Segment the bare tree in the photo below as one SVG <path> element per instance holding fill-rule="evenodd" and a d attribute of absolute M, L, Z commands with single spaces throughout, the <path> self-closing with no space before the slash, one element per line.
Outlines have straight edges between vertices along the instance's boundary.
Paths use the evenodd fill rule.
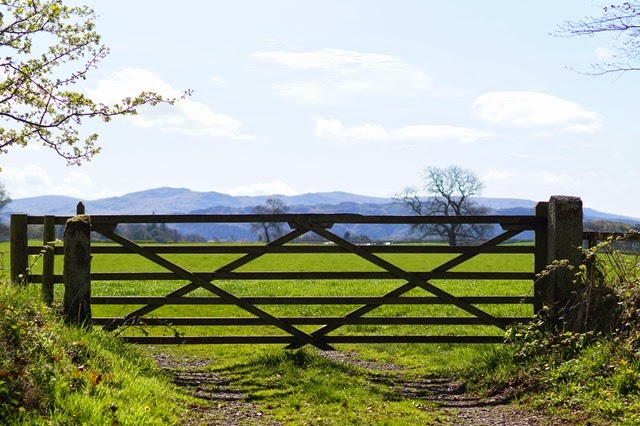
<path fill-rule="evenodd" d="M 417 215 L 424 216 L 449 216 L 482 215 L 488 213 L 488 209 L 478 204 L 470 198 L 480 194 L 484 186 L 472 171 L 454 166 L 443 169 L 429 166 L 425 171 L 423 192 L 413 187 L 407 188 L 395 198 L 397 202 L 403 205 Z M 455 246 L 461 240 L 481 239 L 490 235 L 493 226 L 487 224 L 417 224 L 412 226 L 411 231 L 421 238 L 434 237 L 444 238 L 450 245 Z M 425 197 L 420 196 L 425 193 L 431 196 Z"/>
<path fill-rule="evenodd" d="M 557 35 L 566 36 L 593 36 L 597 34 L 612 34 L 616 40 L 615 51 L 611 53 L 609 58 L 593 65 L 595 71 L 591 73 L 596 75 L 615 72 L 635 71 L 640 70 L 640 0 L 619 2 L 603 7 L 601 15 L 586 17 L 580 20 L 563 22 Z"/>
<path fill-rule="evenodd" d="M 260 223 L 252 223 L 250 228 L 251 232 L 257 235 L 259 240 L 269 243 L 273 238 L 277 238 L 283 234 L 284 230 L 284 223 L 280 222 L 262 222 Z M 265 202 L 265 204 L 254 207 L 253 213 L 258 214 L 283 214 L 288 212 L 289 208 L 281 199 L 275 198 L 268 198 Z"/>

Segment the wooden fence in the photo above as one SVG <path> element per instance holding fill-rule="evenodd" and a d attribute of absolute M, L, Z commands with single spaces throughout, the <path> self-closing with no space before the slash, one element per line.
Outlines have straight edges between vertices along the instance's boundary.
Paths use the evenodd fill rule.
<path fill-rule="evenodd" d="M 503 341 L 503 332 L 510 323 L 528 321 L 540 308 L 561 306 L 570 293 L 571 277 L 554 274 L 538 279 L 536 275 L 555 259 L 567 259 L 576 266 L 582 260 L 578 248 L 582 242 L 582 205 L 579 198 L 559 196 L 538 204 L 534 216 L 370 216 L 345 214 L 216 215 L 79 215 L 72 217 L 13 215 L 11 226 L 11 269 L 14 282 L 41 283 L 45 302 L 53 301 L 55 284 L 65 284 L 64 307 L 67 320 L 75 323 L 99 325 L 111 330 L 139 325 L 180 327 L 266 326 L 277 332 L 264 335 L 227 335 L 216 333 L 204 335 L 127 335 L 126 340 L 146 344 L 219 343 L 277 343 L 296 348 L 309 344 L 322 349 L 332 349 L 336 343 L 494 343 Z M 208 244 L 192 245 L 170 244 L 145 244 L 132 241 L 117 233 L 117 224 L 182 223 L 259 223 L 286 222 L 291 230 L 268 244 Z M 495 224 L 501 229 L 492 239 L 473 245 L 452 246 L 396 243 L 389 245 L 354 244 L 330 231 L 334 224 Z M 271 296 L 238 296 L 224 288 L 223 282 L 246 282 L 248 287 L 280 280 L 293 280 L 307 283 L 322 280 L 368 280 L 373 288 L 380 282 L 392 283 L 394 288 L 373 295 Z M 329 255 L 348 253 L 375 266 L 371 271 L 247 271 L 246 266 L 269 254 L 288 255 L 310 254 Z M 179 282 L 173 290 L 161 296 L 91 296 L 91 281 L 142 281 Z M 531 284 L 528 293 L 508 296 L 483 295 L 470 296 L 455 294 L 444 283 L 448 280 L 465 280 L 475 285 L 494 280 L 505 282 L 526 280 Z M 165 272 L 91 272 L 91 256 L 126 253 L 138 255 L 160 266 Z M 532 255 L 531 271 L 474 271 L 457 267 L 482 254 L 505 256 L 523 254 Z M 197 306 L 232 305 L 244 312 L 244 317 L 158 317 L 153 313 L 164 306 L 185 304 Z M 421 306 L 446 304 L 456 308 L 454 316 L 369 316 L 380 308 L 400 305 Z M 171 255 L 235 255 L 234 259 L 210 272 L 192 271 L 171 260 Z M 346 312 L 333 316 L 278 316 L 262 306 L 331 305 L 345 307 Z M 430 256 L 448 254 L 448 259 L 437 266 L 416 271 L 408 270 L 389 258 L 405 255 Z M 55 239 L 55 225 L 66 225 L 64 246 L 46 250 L 40 245 L 29 245 L 28 225 L 44 225 L 44 244 Z M 413 326 L 420 334 L 393 335 L 341 333 L 346 327 L 355 326 Z M 498 331 L 463 335 L 425 333 L 432 326 L 461 326 L 475 325 Z M 501 317 L 491 313 L 490 306 L 508 304 L 529 306 L 528 315 L 515 317 Z M 92 317 L 91 305 L 120 305 L 133 308 L 120 316 Z M 331 244 L 296 244 L 295 240 L 311 231 Z M 43 254 L 42 274 L 35 274 L 29 270 L 29 256 Z M 529 244 L 508 244 L 528 230 L 533 232 L 534 242 Z M 96 232 L 116 244 L 105 245 L 91 244 L 90 232 Z M 55 258 L 64 255 L 64 273 L 55 275 Z M 193 291 L 209 291 L 209 296 L 192 296 Z"/>

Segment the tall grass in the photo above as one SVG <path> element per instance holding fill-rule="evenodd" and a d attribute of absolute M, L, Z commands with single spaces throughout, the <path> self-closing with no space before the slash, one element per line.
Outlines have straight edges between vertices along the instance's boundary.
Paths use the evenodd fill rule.
<path fill-rule="evenodd" d="M 160 425 L 175 424 L 183 413 L 189 398 L 170 383 L 167 377 L 159 371 L 148 357 L 142 356 L 140 351 L 99 330 L 90 331 L 63 325 L 50 307 L 42 305 L 39 289 L 31 285 L 25 287 L 7 284 L 3 280 L 0 284 L 0 412 L 0 423 L 13 425 L 40 424 L 70 425 L 77 424 L 107 425 L 130 424 Z"/>

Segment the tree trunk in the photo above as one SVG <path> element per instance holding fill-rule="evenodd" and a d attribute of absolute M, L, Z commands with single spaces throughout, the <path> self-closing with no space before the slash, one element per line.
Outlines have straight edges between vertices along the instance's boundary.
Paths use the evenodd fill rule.
<path fill-rule="evenodd" d="M 267 244 L 271 242 L 270 241 L 269 228 L 267 223 L 264 223 L 262 224 L 264 233 L 265 241 Z"/>
<path fill-rule="evenodd" d="M 454 224 L 448 230 L 448 238 L 450 246 L 456 246 L 457 244 L 457 238 L 456 240 L 457 235 L 456 234 L 457 230 Z"/>

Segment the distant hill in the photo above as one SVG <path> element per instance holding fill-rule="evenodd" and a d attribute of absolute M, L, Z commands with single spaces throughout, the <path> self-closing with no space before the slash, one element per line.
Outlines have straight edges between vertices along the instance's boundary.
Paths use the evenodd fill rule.
<path fill-rule="evenodd" d="M 390 198 L 366 196 L 341 192 L 310 193 L 292 196 L 277 195 L 261 196 L 236 196 L 215 192 L 198 192 L 183 188 L 173 188 L 163 187 L 128 194 L 118 197 L 113 197 L 94 200 L 84 200 L 87 214 L 227 214 L 250 213 L 253 207 L 263 204 L 268 197 L 280 198 L 289 206 L 291 213 L 354 213 L 366 215 L 400 215 L 409 213 Z M 26 213 L 34 215 L 73 215 L 80 199 L 63 196 L 40 196 L 14 200 L 6 206 L 2 213 L 1 220 L 6 223 L 11 213 Z M 256 237 L 250 233 L 247 224 L 184 224 L 175 226 L 181 233 L 199 235 L 207 239 L 236 240 L 252 240 Z M 488 207 L 494 215 L 526 215 L 533 214 L 536 202 L 531 200 L 504 198 L 477 198 L 478 203 Z M 333 230 L 340 235 L 348 231 L 352 234 L 365 235 L 376 240 L 397 239 L 406 235 L 406 226 L 340 225 Z M 589 208 L 584 209 L 585 222 L 603 221 L 616 221 L 631 225 L 640 224 L 640 219 L 596 211 Z"/>
<path fill-rule="evenodd" d="M 3 216 L 13 213 L 27 213 L 37 215 L 51 214 L 58 215 L 73 215 L 78 202 L 83 201 L 88 213 L 99 214 L 161 214 L 186 213 L 211 207 L 225 207 L 236 208 L 253 207 L 264 203 L 267 198 L 273 197 L 282 199 L 287 205 L 335 205 L 345 202 L 383 204 L 392 202 L 391 198 L 370 197 L 343 192 L 311 193 L 292 196 L 279 195 L 257 196 L 236 196 L 215 192 L 198 192 L 183 188 L 172 188 L 165 187 L 130 193 L 122 196 L 91 200 L 82 200 L 75 198 L 63 196 L 45 196 L 17 199 L 8 204 L 3 211 Z"/>
<path fill-rule="evenodd" d="M 76 205 L 80 200 L 76 198 L 64 196 L 57 196 L 42 196 L 12 200 L 9 204 L 6 205 L 2 212 L 2 216 L 6 218 L 13 213 L 23 213 L 39 215 L 71 215 L 75 214 Z"/>

